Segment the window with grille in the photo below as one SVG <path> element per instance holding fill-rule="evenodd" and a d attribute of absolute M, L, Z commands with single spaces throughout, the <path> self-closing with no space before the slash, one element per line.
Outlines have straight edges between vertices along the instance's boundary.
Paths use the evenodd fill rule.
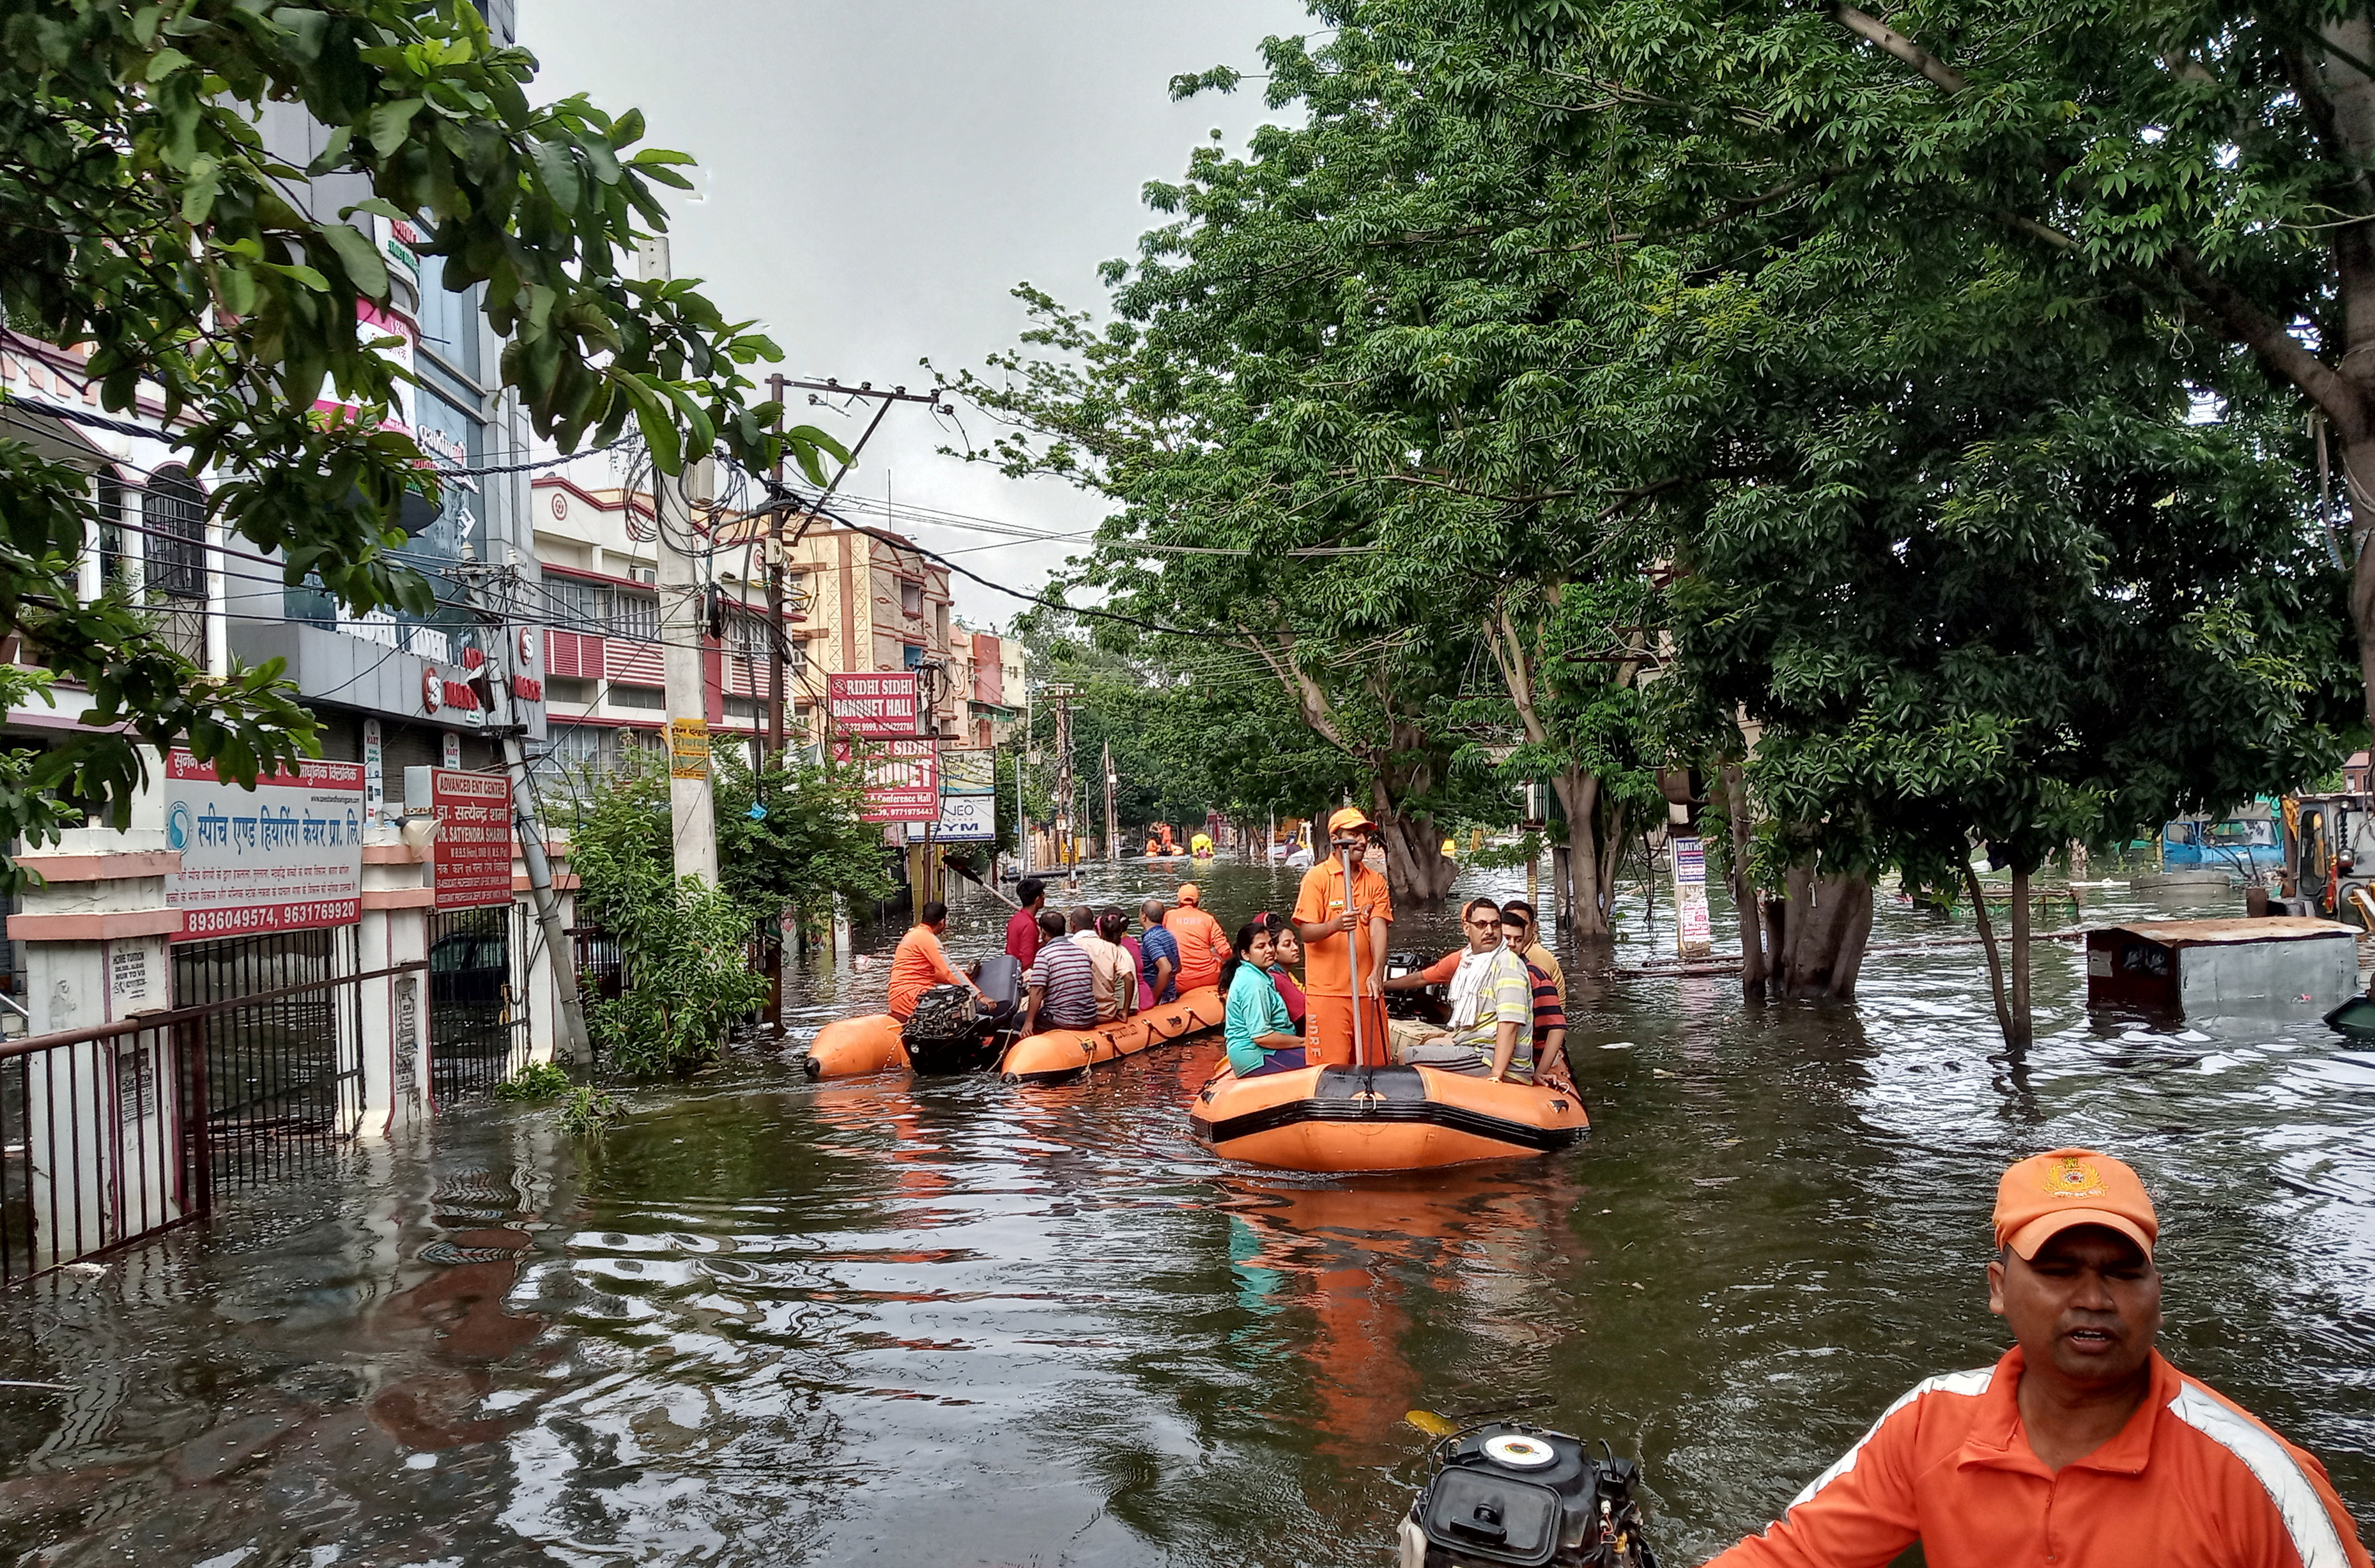
<path fill-rule="evenodd" d="M 656 597 L 619 590 L 611 590 L 611 635 L 646 641 L 656 641 L 659 634 L 659 608 Z"/>
<path fill-rule="evenodd" d="M 96 502 L 99 518 L 98 536 L 102 586 L 135 580 L 139 553 L 132 548 L 134 537 L 124 525 L 127 523 L 125 486 L 112 473 L 102 471 L 97 475 Z"/>
<path fill-rule="evenodd" d="M 154 472 L 143 501 L 143 520 L 147 529 L 148 584 L 152 591 L 172 598 L 202 600 L 207 596 L 204 537 L 206 505 L 204 493 L 184 469 L 171 466 Z"/>

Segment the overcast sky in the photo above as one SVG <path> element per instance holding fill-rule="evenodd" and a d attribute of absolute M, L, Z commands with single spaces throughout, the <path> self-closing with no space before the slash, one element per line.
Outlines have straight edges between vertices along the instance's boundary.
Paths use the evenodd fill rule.
<path fill-rule="evenodd" d="M 1258 70 L 1263 37 L 1316 30 L 1298 0 L 521 0 L 522 40 L 541 59 L 540 100 L 585 90 L 606 110 L 644 109 L 652 143 L 691 152 L 703 166 L 699 201 L 676 200 L 673 261 L 678 277 L 701 277 L 731 319 L 756 318 L 786 352 L 788 375 L 925 388 L 919 360 L 979 369 L 989 351 L 1012 345 L 1025 320 L 1010 289 L 1027 279 L 1070 305 L 1103 307 L 1097 264 L 1129 254 L 1153 218 L 1139 199 L 1147 180 L 1178 178 L 1192 147 L 1217 128 L 1234 151 L 1266 117 L 1258 85 L 1172 103 L 1169 77 L 1222 64 Z M 958 442 L 954 428 L 904 404 L 887 417 L 844 489 L 1049 530 L 1082 531 L 1103 514 L 1094 500 L 1049 480 L 1017 482 L 935 451 Z M 928 548 L 969 550 L 955 560 L 998 582 L 1037 587 L 1066 548 L 913 525 Z M 958 579 L 957 608 L 971 620 L 1001 624 L 1022 606 Z M 795 413 L 855 440 L 857 419 L 795 405 Z M 991 433 L 976 415 L 964 419 L 977 443 Z"/>

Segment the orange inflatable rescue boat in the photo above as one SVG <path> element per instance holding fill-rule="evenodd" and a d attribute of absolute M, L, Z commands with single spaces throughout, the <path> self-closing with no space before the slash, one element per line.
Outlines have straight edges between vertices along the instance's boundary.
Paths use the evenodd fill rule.
<path fill-rule="evenodd" d="M 1147 1008 L 1127 1020 L 1082 1030 L 1046 1031 L 1017 1041 L 1006 1054 L 998 1068 L 1008 1081 L 1044 1082 L 1069 1077 L 1088 1067 L 1222 1026 L 1224 1008 L 1216 987 L 1202 986 L 1183 993 L 1177 1001 Z"/>
<path fill-rule="evenodd" d="M 1511 1083 L 1421 1067 L 1320 1067 L 1239 1079 L 1224 1065 L 1200 1091 L 1189 1113 L 1195 1139 L 1224 1158 L 1273 1168 L 1321 1173 L 1412 1170 L 1549 1153 L 1570 1147 L 1589 1135 L 1589 1116 L 1579 1095 L 1565 1085 Z"/>
<path fill-rule="evenodd" d="M 1220 1026 L 1224 1012 L 1216 989 L 1208 985 L 1187 992 L 1176 1001 L 1146 1009 L 1129 1020 L 1083 1030 L 1048 1030 L 1016 1041 L 1004 1054 L 998 1069 L 1009 1081 L 1043 1082 L 1071 1077 L 1090 1067 Z M 908 1068 L 900 1022 L 885 1012 L 830 1022 L 819 1032 L 801 1064 L 809 1079 L 833 1079 Z"/>

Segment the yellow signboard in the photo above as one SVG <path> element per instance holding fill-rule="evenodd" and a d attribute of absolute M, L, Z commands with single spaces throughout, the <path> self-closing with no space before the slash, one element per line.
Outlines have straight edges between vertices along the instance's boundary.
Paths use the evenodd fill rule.
<path fill-rule="evenodd" d="M 699 719 L 673 718 L 668 723 L 670 757 L 670 774 L 673 779 L 708 779 L 710 768 L 710 739 L 708 723 Z"/>

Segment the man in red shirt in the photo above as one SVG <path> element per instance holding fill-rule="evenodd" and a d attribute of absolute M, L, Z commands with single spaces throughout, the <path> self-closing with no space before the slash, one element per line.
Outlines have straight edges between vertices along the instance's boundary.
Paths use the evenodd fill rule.
<path fill-rule="evenodd" d="M 1386 878 L 1363 863 L 1376 828 L 1358 808 L 1335 811 L 1327 824 L 1330 843 L 1354 843 L 1353 886 L 1347 891 L 1342 864 L 1332 848 L 1304 874 L 1292 914 L 1305 949 L 1308 1020 L 1307 1060 L 1317 1065 L 1353 1065 L 1354 1038 L 1353 943 L 1360 940 L 1360 1030 L 1371 1067 L 1387 1064 L 1387 1021 L 1382 991 L 1389 931 L 1394 914 Z"/>
<path fill-rule="evenodd" d="M 1918 1540 L 1931 1568 L 2369 1568 L 2369 1558 L 2322 1466 L 2219 1394 L 2177 1370 L 2152 1348 L 2161 1320 L 2156 1211 L 2133 1170 L 2090 1149 L 2064 1149 L 2018 1162 L 2002 1175 L 1993 1219 L 1998 1253 L 1988 1267 L 1991 1310 L 2004 1317 L 2017 1342 L 1994 1366 L 1929 1379 L 1897 1400 L 1850 1451 L 1806 1487 L 1778 1523 L 1711 1561 L 1712 1568 L 1881 1568 Z"/>
<path fill-rule="evenodd" d="M 1010 918 L 1006 930 L 1005 950 L 1027 971 L 1034 963 L 1042 939 L 1037 918 L 1044 902 L 1045 883 L 1037 878 L 1024 878 L 1016 887 L 1021 908 Z"/>

